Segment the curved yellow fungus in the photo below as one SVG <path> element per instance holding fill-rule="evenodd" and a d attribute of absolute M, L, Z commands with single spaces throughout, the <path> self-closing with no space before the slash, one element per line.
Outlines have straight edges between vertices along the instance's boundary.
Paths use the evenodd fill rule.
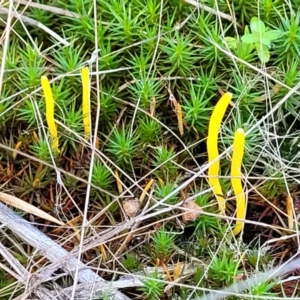
<path fill-rule="evenodd" d="M 218 136 L 221 124 L 223 118 L 227 108 L 232 98 L 232 93 L 226 92 L 220 99 L 216 105 L 211 116 L 209 124 L 207 141 L 207 145 L 208 159 L 209 163 L 215 160 L 215 162 L 211 164 L 208 170 L 209 182 L 210 186 L 212 187 L 215 194 L 217 198 L 220 212 L 223 214 L 225 213 L 226 204 L 218 177 L 219 177 L 220 161 L 215 159 L 219 156 L 218 147 Z"/>
<path fill-rule="evenodd" d="M 46 104 L 46 119 L 52 141 L 52 149 L 57 150 L 58 150 L 58 143 L 57 130 L 54 119 L 54 102 L 52 92 L 48 78 L 46 76 L 42 76 L 41 78 L 41 82 Z"/>
<path fill-rule="evenodd" d="M 83 121 L 85 136 L 86 139 L 89 139 L 91 131 L 90 110 L 90 87 L 89 68 L 87 67 L 83 67 L 81 71 L 82 87 L 82 103 Z"/>
<path fill-rule="evenodd" d="M 236 221 L 236 225 L 233 231 L 234 235 L 240 233 L 244 226 L 244 221 L 246 214 L 246 202 L 245 195 L 243 189 L 241 177 L 242 176 L 241 169 L 244 152 L 245 136 L 243 128 L 239 128 L 235 133 L 234 137 L 233 148 L 232 160 L 231 169 L 231 182 L 236 199 L 236 215 L 237 219 L 241 219 Z"/>

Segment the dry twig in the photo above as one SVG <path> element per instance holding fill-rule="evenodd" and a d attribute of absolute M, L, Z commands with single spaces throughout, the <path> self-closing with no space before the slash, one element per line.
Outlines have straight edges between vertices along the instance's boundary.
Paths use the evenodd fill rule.
<path fill-rule="evenodd" d="M 236 21 L 233 17 L 229 15 L 211 8 L 211 7 L 205 5 L 200 3 L 200 2 L 193 0 L 183 0 L 187 3 L 193 5 L 193 6 L 202 10 L 220 17 L 229 21 L 236 24 L 237 26 L 241 28 L 242 27 L 240 24 L 236 23 Z"/>
<path fill-rule="evenodd" d="M 105 283 L 105 280 L 100 277 L 81 262 L 77 265 L 78 262 L 76 258 L 71 256 L 68 252 L 43 233 L 33 226 L 27 221 L 12 211 L 2 203 L 0 203 L 0 222 L 6 227 L 19 236 L 23 240 L 33 247 L 39 250 L 41 254 L 56 265 L 55 269 L 60 268 L 68 273 L 72 275 L 78 266 L 79 271 L 77 276 L 80 283 L 91 284 L 91 290 L 89 291 L 89 295 L 93 295 L 93 284 L 100 281 Z M 111 292 L 114 294 L 113 299 L 124 300 L 128 300 L 129 298 L 118 291 L 109 289 L 103 292 Z M 34 274 L 31 278 L 33 284 L 28 287 L 35 286 L 34 281 L 38 279 Z M 109 281 L 107 285 L 111 285 Z M 43 281 L 45 281 L 44 277 Z"/>
<path fill-rule="evenodd" d="M 56 33 L 50 29 L 40 22 L 35 20 L 31 18 L 20 14 L 16 11 L 15 10 L 12 14 L 12 16 L 16 18 L 20 21 L 31 26 L 34 26 L 39 28 L 46 32 L 54 38 L 65 46 L 70 46 L 70 43 L 61 37 Z M 9 13 L 9 9 L 2 7 L 0 7 L 0 15 L 6 15 Z"/>
<path fill-rule="evenodd" d="M 70 11 L 66 9 L 63 9 L 56 7 L 48 5 L 37 3 L 31 1 L 21 0 L 15 0 L 14 2 L 18 3 L 19 4 L 25 5 L 29 7 L 37 8 L 42 10 L 51 12 L 54 14 L 61 15 L 65 16 L 70 17 L 80 18 L 80 15 L 76 13 Z"/>

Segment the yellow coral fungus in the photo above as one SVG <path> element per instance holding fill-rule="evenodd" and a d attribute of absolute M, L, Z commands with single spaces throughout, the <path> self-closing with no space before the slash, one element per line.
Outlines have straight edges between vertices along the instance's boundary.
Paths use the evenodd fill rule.
<path fill-rule="evenodd" d="M 41 82 L 44 95 L 46 104 L 46 118 L 50 134 L 52 141 L 52 149 L 54 150 L 58 150 L 58 143 L 57 130 L 54 119 L 54 102 L 52 92 L 48 78 L 46 76 L 42 76 L 41 78 Z"/>
<path fill-rule="evenodd" d="M 246 201 L 241 178 L 242 174 L 241 171 L 242 161 L 244 153 L 245 136 L 243 128 L 239 128 L 235 133 L 234 137 L 233 148 L 231 168 L 231 182 L 232 186 L 236 199 L 236 215 L 237 219 L 236 225 L 233 231 L 234 235 L 240 233 L 244 226 L 244 221 L 246 214 Z"/>
<path fill-rule="evenodd" d="M 232 93 L 226 92 L 220 99 L 216 105 L 211 116 L 209 124 L 207 142 L 207 147 L 208 157 L 209 163 L 214 161 L 210 166 L 208 170 L 209 182 L 217 198 L 220 212 L 224 214 L 226 206 L 225 197 L 224 199 L 219 179 L 219 175 L 220 163 L 219 159 L 215 160 L 219 156 L 218 147 L 218 136 L 221 123 L 227 108 L 232 98 Z"/>
<path fill-rule="evenodd" d="M 90 112 L 90 86 L 89 69 L 88 67 L 84 67 L 81 71 L 82 85 L 82 102 L 83 120 L 85 136 L 86 140 L 90 138 L 91 129 Z"/>

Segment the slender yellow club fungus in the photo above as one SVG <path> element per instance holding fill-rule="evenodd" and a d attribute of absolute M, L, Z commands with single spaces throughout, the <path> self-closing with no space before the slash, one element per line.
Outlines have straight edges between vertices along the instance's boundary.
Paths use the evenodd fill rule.
<path fill-rule="evenodd" d="M 46 76 L 42 76 L 41 78 L 41 82 L 44 95 L 46 104 L 46 118 L 50 134 L 52 141 L 52 149 L 54 150 L 58 150 L 58 143 L 57 130 L 54 119 L 54 102 L 52 92 L 48 78 Z"/>
<path fill-rule="evenodd" d="M 243 128 L 239 128 L 235 133 L 234 137 L 233 148 L 232 158 L 231 171 L 231 182 L 232 186 L 236 199 L 236 215 L 237 219 L 236 225 L 233 231 L 234 235 L 240 233 L 244 226 L 244 221 L 246 214 L 246 201 L 241 178 L 242 174 L 241 171 L 242 161 L 244 153 L 245 136 Z"/>
<path fill-rule="evenodd" d="M 81 71 L 82 85 L 82 102 L 83 120 L 85 136 L 86 140 L 90 138 L 91 129 L 90 110 L 90 86 L 89 69 L 88 67 L 84 67 Z"/>
<path fill-rule="evenodd" d="M 209 182 L 217 198 L 220 212 L 223 214 L 225 213 L 226 204 L 218 177 L 219 177 L 220 161 L 215 159 L 219 156 L 218 147 L 218 136 L 221 124 L 223 118 L 227 108 L 232 98 L 232 93 L 226 92 L 220 99 L 216 105 L 213 111 L 209 124 L 207 142 L 207 147 L 208 157 L 209 163 L 215 160 L 215 162 L 211 164 L 208 170 Z"/>

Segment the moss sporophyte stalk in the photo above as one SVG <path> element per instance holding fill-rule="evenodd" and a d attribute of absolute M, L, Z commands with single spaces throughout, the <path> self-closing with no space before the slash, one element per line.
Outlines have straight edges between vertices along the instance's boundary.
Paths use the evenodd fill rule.
<path fill-rule="evenodd" d="M 181 105 L 178 103 L 176 103 L 176 107 L 175 108 L 177 116 L 178 121 L 178 125 L 179 131 L 181 136 L 183 136 L 184 132 L 183 121 L 183 117 Z"/>
<path fill-rule="evenodd" d="M 52 144 L 51 145 L 53 150 L 58 150 L 58 141 L 57 130 L 54 119 L 54 101 L 52 92 L 50 84 L 48 79 L 45 75 L 41 77 L 41 82 L 44 95 L 46 104 L 46 119 L 48 126 L 50 134 L 52 140 Z"/>
<path fill-rule="evenodd" d="M 208 170 L 208 177 L 209 183 L 212 188 L 215 195 L 217 199 L 220 213 L 223 214 L 225 213 L 226 203 L 223 194 L 219 179 L 220 160 L 216 158 L 219 156 L 218 147 L 218 137 L 221 124 L 223 118 L 227 108 L 232 98 L 232 94 L 228 92 L 225 92 L 216 105 L 211 116 L 209 123 L 207 142 L 208 161 L 209 163 L 214 162 L 210 166 Z"/>
<path fill-rule="evenodd" d="M 236 235 L 240 233 L 244 226 L 244 221 L 246 214 L 246 200 L 245 195 L 243 190 L 242 179 L 242 174 L 241 169 L 244 152 L 245 138 L 244 129 L 240 128 L 236 130 L 234 137 L 233 148 L 231 168 L 231 182 L 233 190 L 235 195 L 236 201 L 236 216 L 238 220 L 236 221 L 236 225 L 233 231 L 234 235 Z"/>
<path fill-rule="evenodd" d="M 81 71 L 82 85 L 82 105 L 83 117 L 83 121 L 85 136 L 86 139 L 89 139 L 91 131 L 90 108 L 90 86 L 89 69 L 88 67 L 84 67 Z"/>
<path fill-rule="evenodd" d="M 294 222 L 293 205 L 293 200 L 291 196 L 289 194 L 286 198 L 286 204 L 288 219 L 288 228 L 292 230 L 294 229 Z"/>

